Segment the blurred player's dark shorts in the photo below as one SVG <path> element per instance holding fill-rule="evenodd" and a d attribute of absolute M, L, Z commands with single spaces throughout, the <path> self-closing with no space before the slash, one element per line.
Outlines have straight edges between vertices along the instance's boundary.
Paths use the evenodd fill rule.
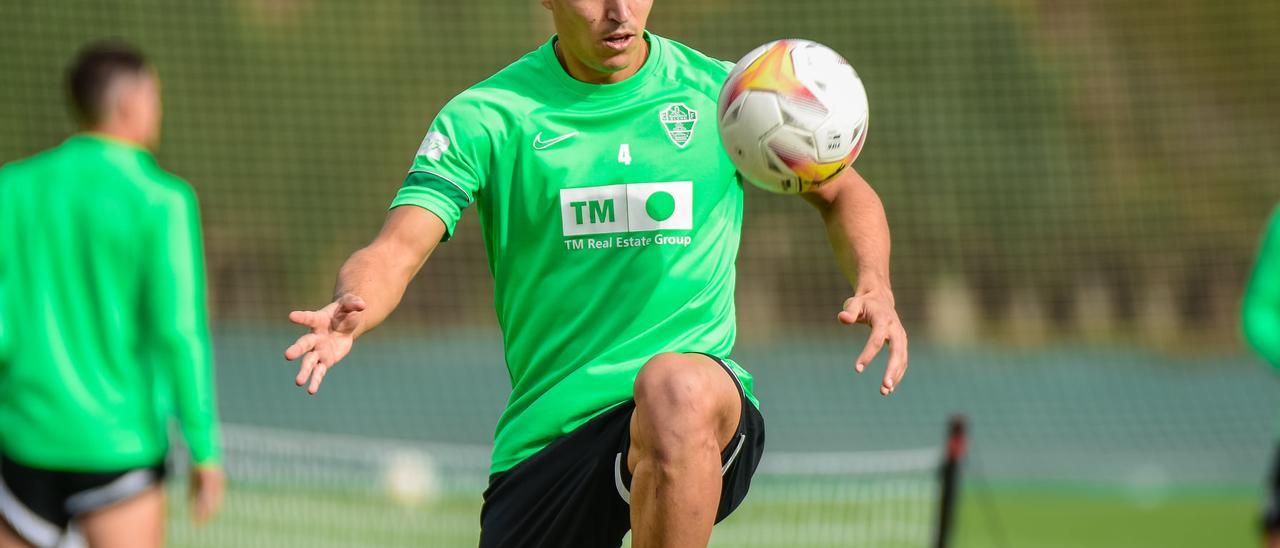
<path fill-rule="evenodd" d="M 635 401 L 628 401 L 598 416 L 507 471 L 492 476 L 484 496 L 480 548 L 583 547 L 619 547 L 630 526 L 629 504 L 631 476 L 626 465 L 630 443 L 629 428 Z M 711 356 L 733 378 L 742 399 L 742 412 L 736 433 L 721 455 L 723 481 L 716 522 L 723 520 L 743 501 L 763 452 L 764 442 L 764 422 L 759 410 L 747 400 L 738 379 L 719 358 Z"/>
<path fill-rule="evenodd" d="M 0 515 L 9 526 L 28 542 L 36 546 L 53 546 L 60 541 L 74 517 L 100 509 L 132 497 L 163 481 L 166 471 L 164 461 L 153 466 L 115 472 L 82 472 L 51 470 L 28 466 L 14 461 L 0 454 Z"/>
<path fill-rule="evenodd" d="M 1272 469 L 1267 484 L 1267 497 L 1264 505 L 1262 517 L 1262 528 L 1265 533 L 1272 534 L 1280 533 L 1280 445 L 1278 445 L 1273 458 Z"/>

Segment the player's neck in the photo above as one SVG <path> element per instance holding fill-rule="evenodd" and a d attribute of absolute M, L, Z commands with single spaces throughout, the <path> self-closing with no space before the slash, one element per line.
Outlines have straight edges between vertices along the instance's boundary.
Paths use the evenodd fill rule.
<path fill-rule="evenodd" d="M 146 144 L 145 139 L 138 131 L 133 131 L 132 128 L 125 127 L 118 124 L 105 123 L 84 129 L 85 134 L 126 145 L 132 147 L 145 150 L 152 148 Z"/>
<path fill-rule="evenodd" d="M 650 50 L 650 45 L 647 39 L 642 39 L 628 66 L 624 69 L 613 72 L 604 72 L 593 69 L 576 57 L 567 54 L 558 41 L 553 44 L 554 53 L 561 66 L 570 76 L 579 81 L 591 84 L 612 84 L 624 81 L 637 73 L 647 61 Z"/>

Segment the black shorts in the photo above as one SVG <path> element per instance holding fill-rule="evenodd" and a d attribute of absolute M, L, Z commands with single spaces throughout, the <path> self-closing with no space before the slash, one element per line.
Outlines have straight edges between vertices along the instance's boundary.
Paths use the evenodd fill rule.
<path fill-rule="evenodd" d="M 1273 457 L 1272 469 L 1267 482 L 1266 497 L 1263 510 L 1261 523 L 1264 533 L 1271 534 L 1280 533 L 1280 446 L 1278 446 Z"/>
<path fill-rule="evenodd" d="M 136 495 L 161 482 L 166 474 L 164 461 L 154 466 L 115 472 L 78 472 L 50 470 L 27 466 L 0 455 L 0 515 L 19 536 L 35 546 L 54 546 L 65 534 L 73 517 L 103 508 Z"/>
<path fill-rule="evenodd" d="M 619 547 L 630 526 L 629 503 L 631 477 L 626 465 L 630 441 L 629 432 L 634 400 L 629 400 L 596 417 L 507 471 L 493 475 L 484 494 L 480 547 L 486 548 L 564 547 L 581 548 Z M 742 399 L 742 414 L 734 437 L 721 453 L 723 483 L 716 519 L 717 523 L 729 515 L 745 498 L 753 475 L 763 453 L 764 427 L 762 415 L 746 398 L 739 381 L 722 360 L 713 357 L 733 378 Z"/>

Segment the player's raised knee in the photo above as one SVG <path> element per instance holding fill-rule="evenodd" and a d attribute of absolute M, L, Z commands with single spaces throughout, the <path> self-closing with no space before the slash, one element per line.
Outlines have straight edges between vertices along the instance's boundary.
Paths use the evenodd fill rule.
<path fill-rule="evenodd" d="M 715 388 L 705 374 L 689 362 L 693 359 L 690 355 L 675 353 L 661 353 L 649 360 L 642 368 L 637 376 L 634 387 L 637 406 L 643 410 L 664 414 L 679 413 L 690 419 L 710 421 L 715 413 L 714 400 L 710 395 Z"/>

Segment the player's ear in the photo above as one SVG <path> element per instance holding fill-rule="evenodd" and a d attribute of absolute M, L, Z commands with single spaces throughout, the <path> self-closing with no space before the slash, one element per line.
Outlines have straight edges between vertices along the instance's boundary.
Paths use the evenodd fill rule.
<path fill-rule="evenodd" d="M 545 8 L 549 10 L 552 10 L 551 1 L 552 0 L 540 0 L 541 5 Z"/>
<path fill-rule="evenodd" d="M 102 121 L 111 120 L 117 121 L 128 120 L 134 117 L 139 109 L 139 91 L 133 79 L 129 78 L 122 78 L 112 84 L 116 88 L 114 93 L 108 94 L 108 101 L 103 108 Z"/>

